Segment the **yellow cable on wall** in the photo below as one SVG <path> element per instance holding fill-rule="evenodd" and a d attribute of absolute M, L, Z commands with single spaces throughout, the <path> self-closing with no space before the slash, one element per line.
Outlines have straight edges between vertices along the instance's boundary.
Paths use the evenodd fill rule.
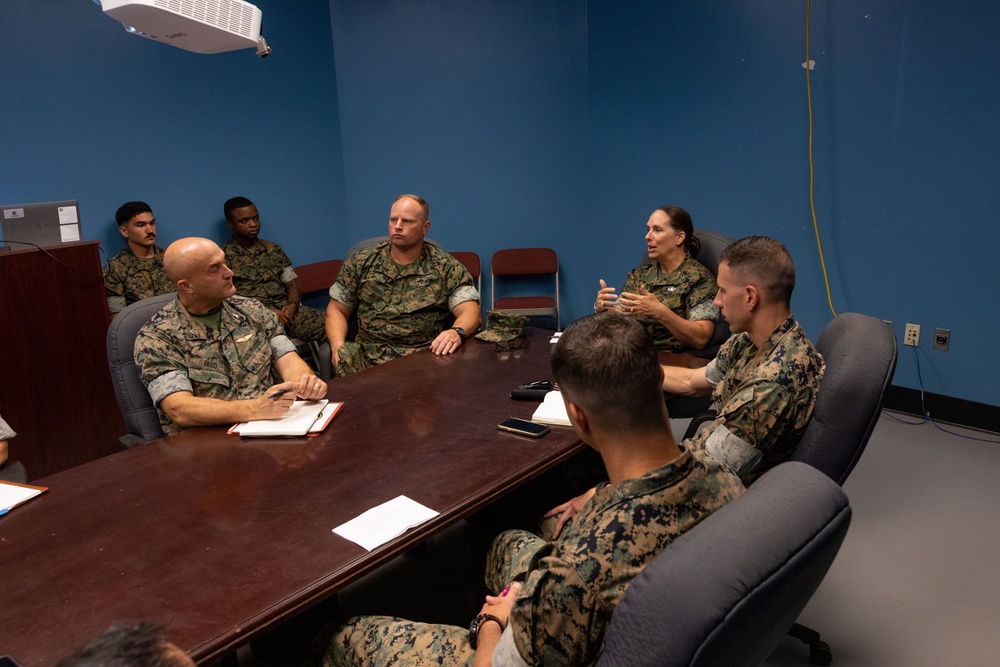
<path fill-rule="evenodd" d="M 809 130 L 809 136 L 808 141 L 809 151 L 809 194 L 812 218 L 828 301 L 831 312 L 836 317 L 837 313 L 833 305 L 829 282 L 820 237 L 815 207 L 814 188 L 813 130 L 813 118 L 810 75 L 812 67 L 810 59 L 810 34 L 811 0 L 807 0 L 806 29 L 805 33 L 806 41 L 806 59 L 804 66 L 806 72 Z"/>

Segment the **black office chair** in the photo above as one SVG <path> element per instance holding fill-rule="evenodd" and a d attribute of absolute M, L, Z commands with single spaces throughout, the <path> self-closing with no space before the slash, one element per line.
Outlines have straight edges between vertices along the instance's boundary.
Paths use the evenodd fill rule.
<path fill-rule="evenodd" d="M 112 320 L 107 333 L 107 350 L 113 387 L 126 426 L 127 434 L 118 438 L 123 447 L 131 447 L 163 436 L 157 411 L 140 377 L 140 371 L 134 360 L 134 346 L 139 330 L 157 312 L 177 296 L 174 292 L 141 300 L 126 307 Z"/>
<path fill-rule="evenodd" d="M 844 313 L 832 320 L 824 329 L 815 345 L 825 359 L 826 368 L 819 390 L 813 416 L 788 460 L 803 462 L 815 467 L 839 484 L 843 484 L 859 459 L 866 446 L 880 414 L 887 389 L 892 380 L 897 358 L 897 345 L 891 329 L 879 319 L 855 313 Z M 808 645 L 813 663 L 828 666 L 832 660 L 831 648 L 822 641 L 818 632 L 796 623 L 788 633 Z M 709 411 L 693 418 L 685 438 L 693 436 L 699 429 L 716 417 Z"/>
<path fill-rule="evenodd" d="M 835 483 L 810 466 L 799 463 L 784 463 L 762 476 L 746 493 L 712 514 L 669 545 L 633 581 L 614 612 L 598 667 L 748 666 L 760 664 L 773 651 L 820 584 L 841 545 L 850 523 L 851 510 L 844 492 Z"/>

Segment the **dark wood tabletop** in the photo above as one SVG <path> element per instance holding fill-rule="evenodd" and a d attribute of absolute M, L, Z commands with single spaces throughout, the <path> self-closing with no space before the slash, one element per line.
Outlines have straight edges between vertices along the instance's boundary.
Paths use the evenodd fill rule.
<path fill-rule="evenodd" d="M 527 349 L 497 353 L 493 344 L 470 339 L 456 354 L 437 358 L 427 350 L 330 383 L 329 399 L 346 403 L 324 434 L 291 440 L 249 440 L 226 434 L 224 428 L 196 428 L 38 480 L 50 490 L 0 518 L 0 653 L 10 653 L 26 667 L 52 665 L 113 623 L 146 620 L 164 625 L 170 638 L 200 663 L 221 656 L 328 596 L 401 553 L 573 455 L 583 447 L 570 428 L 554 427 L 549 435 L 537 440 L 498 431 L 495 424 L 511 416 L 529 418 L 538 403 L 510 401 L 508 394 L 517 385 L 550 376 L 548 331 L 531 330 Z M 437 518 L 370 552 L 334 534 L 332 529 L 362 512 L 402 494 L 441 513 Z"/>

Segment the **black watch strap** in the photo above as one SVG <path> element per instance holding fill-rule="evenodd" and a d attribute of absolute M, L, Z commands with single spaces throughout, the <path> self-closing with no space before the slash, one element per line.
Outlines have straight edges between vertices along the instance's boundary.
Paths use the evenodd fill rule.
<path fill-rule="evenodd" d="M 466 341 L 467 335 L 465 331 L 462 327 L 452 327 L 451 329 L 457 332 L 464 343 L 465 339 Z"/>
<path fill-rule="evenodd" d="M 488 621 L 494 621 L 500 626 L 501 632 L 505 630 L 505 624 L 497 617 L 491 614 L 481 613 L 474 618 L 471 623 L 469 633 L 470 644 L 473 649 L 477 649 L 478 637 L 482 624 Z"/>

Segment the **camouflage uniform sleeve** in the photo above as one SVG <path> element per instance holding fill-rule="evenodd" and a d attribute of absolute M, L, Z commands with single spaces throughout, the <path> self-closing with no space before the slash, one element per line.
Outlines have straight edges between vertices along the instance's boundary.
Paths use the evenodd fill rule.
<path fill-rule="evenodd" d="M 329 297 L 352 309 L 356 309 L 358 304 L 358 293 L 360 285 L 360 274 L 357 260 L 358 252 L 349 257 L 343 264 L 336 281 L 329 291 Z"/>
<path fill-rule="evenodd" d="M 510 624 L 517 651 L 527 664 L 554 664 L 581 665 L 591 663 L 604 629 L 603 615 L 597 612 L 602 601 L 594 596 L 577 571 L 559 558 L 548 556 L 541 560 L 540 567 L 530 573 L 511 612 Z"/>
<path fill-rule="evenodd" d="M 686 319 L 691 321 L 706 320 L 717 320 L 719 313 L 718 308 L 712 303 L 718 289 L 715 279 L 711 272 L 695 260 L 689 258 L 693 268 L 692 274 L 696 276 L 688 292 L 685 296 L 685 303 Z"/>
<path fill-rule="evenodd" d="M 445 253 L 446 264 L 443 268 L 445 272 L 448 295 L 448 307 L 450 311 L 460 304 L 469 301 L 479 302 L 480 296 L 476 290 L 474 280 L 464 265 Z"/>
<path fill-rule="evenodd" d="M 789 416 L 794 409 L 794 398 L 785 387 L 775 382 L 761 380 L 748 383 L 740 388 L 725 405 L 720 406 L 719 418 L 733 435 L 763 453 L 781 437 L 792 421 Z"/>
<path fill-rule="evenodd" d="M 291 261 L 283 250 L 280 245 L 276 244 L 274 246 L 275 261 L 277 265 L 280 280 L 284 285 L 298 277 L 292 268 Z"/>
<path fill-rule="evenodd" d="M 194 392 L 188 373 L 188 369 L 182 353 L 168 340 L 154 331 L 144 328 L 136 339 L 135 348 L 135 360 L 140 369 L 141 378 L 156 407 L 168 395 L 182 391 Z"/>
<path fill-rule="evenodd" d="M 643 283 L 641 276 L 642 267 L 638 267 L 629 272 L 623 285 L 619 293 L 623 292 L 636 293 L 640 293 L 640 288 Z"/>
<path fill-rule="evenodd" d="M 686 303 L 687 319 L 692 321 L 705 320 L 717 320 L 719 315 L 719 309 L 713 302 L 718 289 L 714 278 L 706 269 L 701 281 L 695 284 L 686 296 Z"/>
<path fill-rule="evenodd" d="M 297 351 L 291 340 L 283 333 L 268 340 L 272 353 L 272 358 L 276 360 L 288 353 Z"/>
<path fill-rule="evenodd" d="M 722 344 L 716 356 L 706 367 L 706 380 L 714 389 L 724 377 L 732 365 L 733 359 L 736 354 L 735 345 L 739 337 L 735 336 L 731 336 L 729 340 Z"/>
<path fill-rule="evenodd" d="M 492 657 L 492 663 L 493 667 L 528 667 L 528 663 L 521 657 L 513 638 L 512 624 L 508 624 L 507 628 L 503 632 L 500 639 L 493 652 Z"/>
<path fill-rule="evenodd" d="M 16 433 L 0 415 L 0 441 L 5 441 L 11 439 L 16 436 Z"/>
<path fill-rule="evenodd" d="M 113 313 L 119 313 L 125 306 L 125 287 L 124 280 L 117 269 L 116 257 L 108 261 L 104 269 L 104 284 L 110 312 Z"/>

